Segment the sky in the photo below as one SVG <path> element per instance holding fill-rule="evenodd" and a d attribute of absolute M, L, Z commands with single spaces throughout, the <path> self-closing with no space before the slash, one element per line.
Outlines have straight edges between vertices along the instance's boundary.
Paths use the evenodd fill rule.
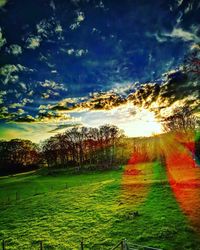
<path fill-rule="evenodd" d="M 199 57 L 200 53 L 200 2 L 196 0 L 114 0 L 25 0 L 0 0 L 0 139 L 7 140 L 14 138 L 28 139 L 38 142 L 74 126 L 82 126 L 97 127 L 104 124 L 113 124 L 124 130 L 127 136 L 147 136 L 162 132 L 162 120 L 174 112 L 179 108 L 186 105 L 191 107 L 198 116 L 199 112 L 200 79 L 188 77 L 184 71 L 183 63 L 186 56 L 194 51 Z"/>

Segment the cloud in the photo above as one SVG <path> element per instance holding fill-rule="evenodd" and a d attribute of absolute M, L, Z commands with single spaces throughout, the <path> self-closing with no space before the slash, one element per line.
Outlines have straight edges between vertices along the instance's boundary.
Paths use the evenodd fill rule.
<path fill-rule="evenodd" d="M 22 109 L 18 109 L 17 112 L 18 115 L 21 115 L 25 113 L 26 112 Z"/>
<path fill-rule="evenodd" d="M 164 35 L 167 36 L 174 38 L 177 38 L 181 39 L 186 42 L 191 41 L 198 42 L 200 41 L 200 37 L 198 37 L 195 33 L 188 31 L 186 31 L 181 28 L 174 28 L 171 33 L 167 34 Z"/>
<path fill-rule="evenodd" d="M 3 104 L 4 102 L 4 96 L 6 96 L 6 91 L 5 90 L 3 91 L 0 90 L 0 104 Z"/>
<path fill-rule="evenodd" d="M 140 85 L 135 84 L 125 88 L 126 89 L 115 88 L 115 91 L 111 90 L 106 92 L 101 92 L 91 93 L 89 97 L 75 98 L 66 98 L 54 105 L 40 105 L 38 115 L 34 116 L 27 115 L 23 110 L 18 109 L 15 113 L 11 114 L 13 120 L 18 123 L 30 124 L 48 124 L 50 129 L 45 133 L 54 133 L 63 131 L 69 127 L 74 126 L 82 126 L 80 125 L 93 126 L 102 125 L 106 123 L 110 123 L 118 125 L 129 132 L 135 126 L 145 126 L 150 123 L 154 123 L 154 120 L 150 120 L 146 121 L 144 118 L 146 115 L 148 119 L 153 119 L 154 115 L 149 114 L 155 114 L 157 119 L 161 122 L 166 117 L 173 113 L 177 107 L 185 106 L 189 106 L 196 112 L 200 104 L 199 83 L 192 81 L 186 73 L 181 69 L 172 70 L 163 74 L 163 83 L 147 83 Z M 54 83 L 46 82 L 44 87 L 54 86 Z M 8 114 L 8 109 L 4 108 L 3 113 L 5 118 Z M 135 134 L 133 132 L 132 135 L 136 135 L 140 131 L 135 128 Z M 144 113 L 148 111 L 151 113 Z"/>
<path fill-rule="evenodd" d="M 0 106 L 0 121 L 2 119 L 6 119 L 10 117 L 11 116 L 8 111 L 8 108 L 5 106 Z"/>
<path fill-rule="evenodd" d="M 23 115 L 25 116 L 20 116 L 15 118 L 15 122 L 23 122 L 27 123 L 34 122 L 36 121 L 34 117 L 30 115 Z"/>
<path fill-rule="evenodd" d="M 7 107 L 1 107 L 1 113 L 7 113 L 8 109 Z"/>
<path fill-rule="evenodd" d="M 113 108 L 114 109 L 106 110 L 102 110 L 104 109 L 98 110 L 88 110 L 82 111 L 82 113 L 80 115 L 82 119 L 82 123 L 93 127 L 99 126 L 108 123 L 106 124 L 110 124 L 115 123 L 113 124 L 121 123 L 125 123 L 133 119 L 133 118 L 136 114 L 136 112 L 137 108 L 130 102 L 123 105 L 123 104 Z"/>
<path fill-rule="evenodd" d="M 60 23 L 57 23 L 56 27 L 55 28 L 55 32 L 58 33 L 62 33 L 63 31 L 63 29 Z"/>
<path fill-rule="evenodd" d="M 155 113 L 156 117 L 161 120 L 171 112 L 178 106 L 188 106 L 196 112 L 200 112 L 198 110 L 200 103 L 199 83 L 198 80 L 195 81 L 189 77 L 187 73 L 181 69 L 172 70 L 164 74 L 163 75 L 163 81 L 160 83 L 147 83 L 139 85 L 135 84 L 135 88 L 131 86 L 123 92 L 119 88 L 119 92 L 117 94 L 117 88 L 114 93 L 114 91 L 103 92 L 90 94 L 90 96 L 81 100 L 79 99 L 67 99 L 60 102 L 55 105 L 49 106 L 49 108 L 55 111 L 76 112 L 88 112 L 89 115 L 94 111 L 111 111 L 118 107 L 122 107 L 127 104 L 130 103 L 136 107 L 145 109 Z M 126 120 L 125 116 L 124 112 L 124 119 Z"/>
<path fill-rule="evenodd" d="M 16 112 L 9 113 L 7 108 L 5 107 L 0 109 L 2 115 L 0 118 L 3 119 L 7 119 L 11 118 L 11 121 L 18 123 L 18 122 L 23 123 L 40 123 L 57 124 L 58 127 L 58 123 L 66 123 L 66 121 L 76 122 L 76 120 L 72 119 L 72 118 L 69 114 L 61 112 L 54 111 L 46 109 L 40 109 L 37 115 L 33 116 L 27 113 L 25 110 L 21 109 L 17 109 Z"/>
<path fill-rule="evenodd" d="M 186 14 L 192 11 L 193 9 L 193 2 L 192 1 L 188 1 L 188 2 L 185 9 L 184 10 L 185 15 Z"/>
<path fill-rule="evenodd" d="M 80 25 L 80 23 L 84 21 L 85 17 L 84 13 L 81 11 L 76 11 L 76 19 L 75 17 L 74 21 L 75 22 L 70 25 L 70 29 L 73 30 L 77 29 Z"/>
<path fill-rule="evenodd" d="M 6 85 L 9 83 L 16 83 L 18 81 L 19 77 L 18 78 L 18 73 L 23 72 L 33 72 L 33 70 L 26 67 L 20 64 L 15 64 L 17 65 L 11 64 L 6 64 L 0 68 L 0 77 L 3 84 Z"/>
<path fill-rule="evenodd" d="M 48 88 L 56 90 L 62 90 L 67 91 L 67 88 L 63 85 L 65 84 L 56 83 L 55 81 L 51 80 L 46 80 L 43 82 L 39 82 L 40 86 L 45 87 L 43 88 Z"/>
<path fill-rule="evenodd" d="M 163 82 L 159 85 L 154 83 L 148 83 L 143 85 L 135 92 L 131 94 L 127 97 L 128 100 L 133 102 L 134 105 L 147 109 L 155 113 L 158 119 L 162 120 L 166 116 L 175 110 L 175 107 L 182 106 L 187 106 L 191 108 L 195 112 L 199 112 L 198 109 L 200 102 L 199 83 L 190 78 L 185 72 L 179 69 L 165 73 Z"/>
<path fill-rule="evenodd" d="M 184 0 L 177 0 L 177 5 L 178 7 L 181 6 Z"/>
<path fill-rule="evenodd" d="M 42 98 L 46 99 L 50 98 L 50 94 L 46 93 L 42 93 L 41 96 Z"/>
<path fill-rule="evenodd" d="M 40 36 L 33 36 L 29 37 L 26 41 L 27 47 L 29 49 L 35 49 L 39 47 L 42 40 Z"/>
<path fill-rule="evenodd" d="M 169 42 L 169 38 L 173 38 L 182 40 L 184 42 L 193 42 L 197 43 L 200 42 L 200 38 L 197 34 L 197 29 L 196 25 L 194 29 L 194 27 L 191 27 L 191 31 L 187 31 L 177 25 L 175 25 L 175 26 L 171 32 L 158 32 L 150 34 L 148 31 L 146 34 L 149 37 L 153 36 L 159 43 Z"/>
<path fill-rule="evenodd" d="M 104 4 L 102 0 L 101 0 L 98 2 L 97 3 L 95 6 L 96 8 L 100 8 L 105 10 L 109 10 L 107 9 L 106 9 Z"/>
<path fill-rule="evenodd" d="M 12 27 L 9 20 L 15 20 L 9 16 L 17 14 L 20 6 L 13 2 L 11 13 L 9 5 L 3 16 L 4 20 L 0 36 L 4 62 L 8 63 L 0 70 L 2 82 L 0 87 L 2 91 L 6 90 L 7 94 L 0 97 L 1 103 L 8 108 L 8 113 L 12 114 L 11 119 L 15 118 L 17 109 L 22 109 L 33 117 L 37 122 L 67 119 L 64 114 L 85 110 L 106 112 L 129 102 L 142 107 L 153 110 L 164 110 L 163 106 L 178 104 L 181 93 L 185 103 L 193 101 L 191 92 L 189 97 L 185 99 L 188 86 L 190 86 L 196 96 L 196 90 L 192 83 L 181 82 L 173 83 L 175 76 L 164 79 L 162 83 L 154 81 L 162 72 L 176 66 L 185 52 L 185 47 L 197 41 L 198 32 L 196 13 L 184 14 L 184 10 L 188 5 L 185 1 L 177 0 L 173 5 L 176 11 L 171 13 L 165 0 L 161 5 L 156 5 L 154 9 L 148 12 L 152 4 L 148 2 L 144 9 L 138 0 L 134 3 L 129 2 L 109 3 L 110 11 L 105 11 L 105 1 L 67 1 L 60 3 L 54 0 L 49 0 L 47 4 L 39 6 L 33 5 L 33 13 L 20 16 L 15 36 L 12 35 Z M 63 114 L 58 117 L 52 114 L 40 115 L 39 110 L 52 111 Z M 29 67 L 34 67 L 35 71 L 31 73 L 25 69 L 25 64 Z M 73 100 L 65 97 L 70 97 L 85 96 L 84 100 L 80 98 Z M 47 11 L 40 11 L 45 5 Z M 127 15 L 120 15 L 122 9 Z M 5 33 L 7 36 L 8 44 L 6 44 Z M 131 84 L 137 80 L 139 84 Z M 40 105 L 47 106 L 39 109 Z M 140 84 L 147 81 L 147 84 Z M 58 39 L 62 35 L 63 39 Z M 18 66 L 15 62 L 19 62 Z"/>
<path fill-rule="evenodd" d="M 40 109 L 39 112 L 39 114 L 35 116 L 35 121 L 40 122 L 52 123 L 59 122 L 66 122 L 67 120 L 71 120 L 71 116 L 70 115 L 66 113 L 60 112 L 44 109 Z"/>
<path fill-rule="evenodd" d="M 24 106 L 28 103 L 33 103 L 34 100 L 29 98 L 23 98 L 22 101 L 23 106 Z"/>
<path fill-rule="evenodd" d="M 89 52 L 88 51 L 87 49 L 76 49 L 72 48 L 64 49 L 62 48 L 59 50 L 63 53 L 65 53 L 71 56 L 72 56 L 80 57 L 85 55 Z"/>
<path fill-rule="evenodd" d="M 52 24 L 47 20 L 44 19 L 40 21 L 36 26 L 37 31 L 38 35 L 42 36 L 43 37 L 47 38 L 52 31 L 51 28 L 52 28 Z"/>
<path fill-rule="evenodd" d="M 61 24 L 59 20 L 56 19 L 58 18 L 53 17 L 49 17 L 51 18 L 43 19 L 37 24 L 36 23 L 37 36 L 41 37 L 42 40 L 46 39 L 47 40 L 52 37 L 55 38 L 55 37 L 59 39 L 57 40 L 63 39 L 62 35 L 63 31 L 62 25 Z"/>
<path fill-rule="evenodd" d="M 23 91 L 26 91 L 27 89 L 27 85 L 23 82 L 19 82 L 19 85 Z"/>
<path fill-rule="evenodd" d="M 68 111 L 76 109 L 77 104 L 87 99 L 86 97 L 84 98 L 66 98 L 61 101 L 60 101 L 54 105 L 49 105 L 48 108 L 52 110 L 63 111 Z"/>
<path fill-rule="evenodd" d="M 134 106 L 132 102 L 127 102 L 127 103 L 114 108 L 110 110 L 90 110 L 84 111 L 79 114 L 82 122 L 84 126 L 91 127 L 96 127 L 107 124 L 111 124 L 115 125 L 124 130 L 127 135 L 136 137 L 141 136 L 149 136 L 153 134 L 151 133 L 157 132 L 157 133 L 161 131 L 161 126 L 156 121 L 153 112 L 148 112 L 150 111 L 137 107 L 139 106 Z"/>
<path fill-rule="evenodd" d="M 0 28 L 0 50 L 6 43 L 6 38 L 3 37 L 3 35 L 1 27 Z M 0 3 L 0 8 L 1 6 L 1 1 Z"/>
<path fill-rule="evenodd" d="M 154 35 L 156 39 L 159 43 L 167 42 L 168 40 L 165 35 L 164 37 L 162 34 L 156 33 Z"/>
<path fill-rule="evenodd" d="M 22 47 L 16 44 L 14 44 L 10 45 L 7 49 L 6 47 L 6 51 L 10 54 L 11 54 L 15 56 L 22 54 Z"/>
<path fill-rule="evenodd" d="M 198 42 L 200 41 L 200 37 L 197 35 L 199 32 L 199 25 L 194 23 L 190 25 L 187 29 L 187 31 L 185 27 L 181 27 L 185 24 L 186 19 L 187 19 L 183 11 L 179 11 L 178 14 L 177 19 L 176 17 L 175 23 L 171 32 L 162 31 L 159 30 L 154 33 L 150 33 L 148 30 L 146 33 L 147 37 L 151 37 L 151 36 L 155 37 L 158 42 L 161 43 L 166 42 L 170 39 L 168 38 L 174 38 L 182 40 L 184 42 L 189 42 L 193 41 L 194 42 Z M 178 7 L 181 5 L 182 5 L 183 0 L 179 0 L 177 1 Z"/>
<path fill-rule="evenodd" d="M 198 51 L 196 52 L 200 51 L 200 43 L 198 44 L 195 43 L 191 45 L 190 49 L 194 51 Z"/>
<path fill-rule="evenodd" d="M 122 104 L 126 103 L 126 99 L 119 95 L 120 94 L 115 93 L 112 91 L 108 92 L 100 92 L 94 93 L 89 97 L 87 98 L 77 99 L 76 102 L 69 100 L 62 101 L 55 105 L 51 106 L 51 109 L 54 110 L 83 110 L 87 109 L 92 110 L 109 110 Z"/>
<path fill-rule="evenodd" d="M 80 50 L 76 50 L 75 55 L 78 57 L 82 57 L 80 56 L 84 55 L 88 53 L 88 50 L 87 49 L 83 50 L 85 49 L 78 49 Z"/>
<path fill-rule="evenodd" d="M 35 28 L 36 30 L 36 31 L 33 35 L 33 33 L 26 38 L 25 36 L 24 39 L 26 42 L 26 48 L 30 49 L 34 49 L 39 48 L 42 42 L 46 40 L 46 41 L 50 42 L 50 38 L 61 40 L 63 39 L 62 35 L 63 31 L 63 29 L 61 25 L 59 20 L 58 20 L 53 16 L 50 17 L 45 19 L 43 19 L 38 23 L 37 23 Z"/>
<path fill-rule="evenodd" d="M 50 6 L 55 12 L 56 7 L 54 1 L 52 0 L 50 2 Z"/>
<path fill-rule="evenodd" d="M 45 99 L 49 99 L 51 96 L 51 98 L 54 97 L 58 97 L 60 95 L 59 92 L 55 92 L 54 90 L 49 89 L 45 92 L 41 93 L 41 98 Z"/>
<path fill-rule="evenodd" d="M 57 131 L 61 132 L 61 130 L 65 130 L 72 127 L 82 126 L 82 123 L 69 123 L 67 124 L 61 124 L 55 128 L 49 131 L 49 133 L 53 133 L 51 132 L 55 133 L 53 132 L 59 132 Z"/>
<path fill-rule="evenodd" d="M 14 109 L 19 107 L 23 107 L 24 105 L 21 103 L 13 103 L 9 105 L 9 108 Z"/>
<path fill-rule="evenodd" d="M 4 66 L 0 68 L 0 74 L 5 76 L 14 72 L 22 72 L 20 71 L 32 72 L 33 70 L 26 67 L 20 64 L 15 64 L 17 65 L 11 64 L 5 64 Z"/>

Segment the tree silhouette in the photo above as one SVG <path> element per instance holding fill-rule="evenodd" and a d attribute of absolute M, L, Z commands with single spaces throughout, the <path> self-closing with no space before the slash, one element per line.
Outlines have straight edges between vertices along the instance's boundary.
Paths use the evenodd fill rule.
<path fill-rule="evenodd" d="M 186 107 L 177 108 L 174 112 L 174 114 L 164 119 L 163 124 L 165 131 L 169 132 L 170 131 L 179 131 L 186 132 L 189 130 L 193 130 L 196 128 L 197 124 L 197 120 L 190 108 L 185 106 Z"/>
<path fill-rule="evenodd" d="M 99 128 L 75 127 L 66 131 L 65 133 L 61 134 L 51 137 L 42 143 L 41 148 L 48 167 L 56 167 L 60 166 L 64 167 L 71 166 L 76 166 L 80 168 L 85 165 L 93 165 L 100 166 L 100 164 L 102 168 L 107 168 L 111 166 L 115 161 L 116 157 L 116 149 L 117 143 L 123 135 L 122 131 L 113 125 L 104 125 Z"/>
<path fill-rule="evenodd" d="M 104 125 L 98 128 L 76 127 L 69 129 L 64 133 L 53 136 L 44 141 L 39 145 L 37 145 L 28 140 L 14 139 L 10 141 L 0 141 L 0 171 L 6 173 L 24 171 L 33 169 L 43 165 L 49 168 L 71 167 L 75 167 L 78 169 L 86 167 L 93 168 L 106 169 L 112 167 L 123 159 L 119 157 L 119 149 L 121 150 L 124 146 L 123 140 L 124 136 L 122 131 L 117 127 L 113 125 Z"/>
<path fill-rule="evenodd" d="M 0 167 L 3 173 L 4 172 L 8 172 L 13 173 L 11 172 L 26 171 L 35 168 L 38 166 L 40 160 L 40 156 L 38 148 L 36 144 L 28 140 L 14 139 L 13 140 L 7 141 L 0 141 Z"/>

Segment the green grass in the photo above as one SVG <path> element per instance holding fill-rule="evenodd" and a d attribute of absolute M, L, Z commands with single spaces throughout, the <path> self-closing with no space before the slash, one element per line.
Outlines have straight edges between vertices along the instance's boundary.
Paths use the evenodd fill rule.
<path fill-rule="evenodd" d="M 13 177 L 8 177 L 0 178 L 0 239 L 6 239 L 7 249 L 39 249 L 39 241 L 43 239 L 45 249 L 79 249 L 80 242 L 83 237 L 85 243 L 86 249 L 110 249 L 119 241 L 125 237 L 129 242 L 153 246 L 171 250 L 184 249 L 199 249 L 200 242 L 198 237 L 194 232 L 179 208 L 166 181 L 165 169 L 158 163 L 146 164 L 146 166 L 153 169 L 153 174 L 148 178 L 153 178 L 152 183 L 146 183 L 150 186 L 145 200 L 136 207 L 133 201 L 140 196 L 136 193 L 132 202 L 126 203 L 122 201 L 121 178 L 122 180 L 123 170 L 101 172 L 85 173 L 75 175 L 64 173 L 53 176 L 41 176 L 36 173 L 18 175 Z M 130 212 L 138 210 L 140 216 L 130 216 Z M 18 200 L 16 200 L 16 191 L 18 194 Z"/>
<path fill-rule="evenodd" d="M 199 141 L 200 139 L 200 131 L 198 130 L 196 130 L 195 133 L 195 141 Z"/>

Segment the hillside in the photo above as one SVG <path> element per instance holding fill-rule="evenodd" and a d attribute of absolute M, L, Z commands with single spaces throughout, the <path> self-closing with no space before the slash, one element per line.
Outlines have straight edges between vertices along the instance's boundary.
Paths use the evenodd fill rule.
<path fill-rule="evenodd" d="M 189 224 L 186 218 L 180 210 L 178 205 L 172 193 L 166 178 L 165 168 L 158 163 L 147 163 L 134 165 L 143 177 L 139 179 L 132 176 L 133 183 L 125 185 L 124 170 L 97 172 L 72 175 L 61 173 L 54 176 L 42 176 L 36 173 L 29 173 L 7 177 L 2 177 L 0 183 L 0 218 L 0 238 L 6 241 L 7 249 L 38 249 L 40 240 L 43 240 L 45 249 L 79 249 L 81 240 L 83 239 L 86 249 L 110 249 L 119 241 L 124 238 L 133 243 L 159 247 L 163 249 L 197 249 L 200 242 L 197 235 Z"/>

